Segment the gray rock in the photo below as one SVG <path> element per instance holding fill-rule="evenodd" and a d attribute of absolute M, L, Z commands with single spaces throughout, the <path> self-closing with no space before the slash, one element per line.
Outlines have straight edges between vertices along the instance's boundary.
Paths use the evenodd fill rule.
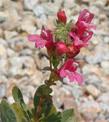
<path fill-rule="evenodd" d="M 103 93 L 97 100 L 97 101 L 105 103 L 109 103 L 109 92 L 105 92 L 107 93 Z"/>
<path fill-rule="evenodd" d="M 27 19 L 23 21 L 22 20 L 21 27 L 20 26 L 21 30 L 25 31 L 26 32 L 31 34 L 32 32 L 32 34 L 36 32 L 36 29 L 35 24 L 32 20 L 28 18 L 29 19 Z"/>
<path fill-rule="evenodd" d="M 107 43 L 109 43 L 109 37 L 107 36 L 104 37 L 104 42 Z"/>
<path fill-rule="evenodd" d="M 21 56 L 32 56 L 33 54 L 32 50 L 31 50 L 27 48 L 22 50 L 21 51 L 19 54 Z"/>
<path fill-rule="evenodd" d="M 0 59 L 0 75 L 6 74 L 4 75 L 8 74 L 9 65 L 8 62 L 7 58 L 4 58 Z"/>
<path fill-rule="evenodd" d="M 109 45 L 105 44 L 100 43 L 100 44 L 96 46 L 94 52 L 93 52 L 89 55 L 85 57 L 87 58 L 85 58 L 88 63 L 91 64 L 95 64 L 99 63 L 104 60 L 109 60 L 109 52 L 108 54 L 109 50 L 108 46 Z"/>
<path fill-rule="evenodd" d="M 105 61 L 101 62 L 101 67 L 102 67 L 104 72 L 108 75 L 109 75 L 109 61 Z"/>
<path fill-rule="evenodd" d="M 109 104 L 103 103 L 102 102 L 100 103 L 99 104 L 102 111 L 103 112 L 108 112 L 109 114 Z"/>
<path fill-rule="evenodd" d="M 74 85 L 71 87 L 72 91 L 71 89 L 73 96 L 75 97 L 75 101 L 76 99 L 78 103 L 79 98 L 83 95 L 83 92 L 81 87 L 77 85 Z"/>
<path fill-rule="evenodd" d="M 100 94 L 100 90 L 98 89 L 93 85 L 89 85 L 87 86 L 86 87 L 86 91 L 94 97 L 98 97 Z"/>
<path fill-rule="evenodd" d="M 36 69 L 34 60 L 29 56 L 22 56 L 20 57 L 16 57 L 10 58 L 10 65 L 9 74 L 11 74 L 13 76 L 17 75 L 21 75 L 22 76 L 26 74 L 29 75 L 35 74 L 34 73 Z M 17 64 L 19 65 L 16 65 Z"/>
<path fill-rule="evenodd" d="M 1 44 L 0 45 L 0 57 L 2 58 L 6 58 L 7 56 L 7 51 L 5 46 Z"/>
<path fill-rule="evenodd" d="M 101 110 L 99 104 L 93 100 L 87 100 L 83 103 L 82 104 L 81 102 L 79 107 L 81 108 L 79 108 L 84 117 L 88 118 L 86 119 L 91 119 L 92 120 L 97 117 L 98 114 Z"/>
<path fill-rule="evenodd" d="M 17 52 L 22 50 L 24 48 L 28 42 L 26 41 L 25 40 L 21 37 L 17 37 L 7 40 L 9 47 Z M 26 42 L 27 42 L 26 44 L 25 42 Z"/>
<path fill-rule="evenodd" d="M 7 41 L 1 38 L 0 39 L 0 45 L 3 45 L 4 47 L 8 47 L 8 43 L 6 42 Z"/>
<path fill-rule="evenodd" d="M 100 88 L 100 84 L 102 83 L 102 79 L 101 81 L 100 79 L 97 75 L 93 74 L 88 74 L 90 75 L 86 76 L 85 81 L 86 84 L 91 84 L 97 87 L 98 88 Z"/>
<path fill-rule="evenodd" d="M 47 4 L 42 4 L 43 7 L 45 11 L 45 15 L 46 14 L 50 16 L 51 15 L 52 16 L 56 14 L 60 7 L 60 6 L 59 2 L 57 6 L 57 3 L 51 4 L 53 3 L 45 3 Z M 61 3 L 61 0 L 60 1 Z"/>
<path fill-rule="evenodd" d="M 4 75 L 6 74 L 0 73 L 0 81 L 2 81 L 6 83 L 7 83 L 9 79 Z"/>
<path fill-rule="evenodd" d="M 3 5 L 3 0 L 0 0 L 0 9 Z"/>
<path fill-rule="evenodd" d="M 106 2 L 106 0 L 102 0 L 98 1 L 100 0 L 96 1 L 92 0 L 91 3 L 93 5 L 100 6 L 98 7 L 103 6 L 105 6 Z"/>
<path fill-rule="evenodd" d="M 26 9 L 31 10 L 33 9 L 36 4 L 37 4 L 39 0 L 24 0 L 24 5 Z"/>
<path fill-rule="evenodd" d="M 19 55 L 13 50 L 9 48 L 7 48 L 7 56 L 10 58 L 14 56 L 15 56 Z"/>
<path fill-rule="evenodd" d="M 8 101 L 11 105 L 12 104 L 15 102 L 12 96 L 10 96 L 8 97 Z"/>
<path fill-rule="evenodd" d="M 6 40 L 11 39 L 17 36 L 19 34 L 15 31 L 4 31 L 4 35 Z"/>
<path fill-rule="evenodd" d="M 34 6 L 33 11 L 36 16 L 36 17 L 40 17 L 45 14 L 45 10 L 44 10 L 43 6 L 39 5 L 35 5 L 37 6 Z"/>
<path fill-rule="evenodd" d="M 6 20 L 8 16 L 9 15 L 5 12 L 0 12 L 0 23 L 3 23 L 5 20 L 6 22 Z"/>
<path fill-rule="evenodd" d="M 74 1 L 76 0 L 66 0 L 68 1 L 64 0 L 64 6 L 67 8 L 72 8 L 74 6 L 75 2 Z"/>
<path fill-rule="evenodd" d="M 88 74 L 92 71 L 90 71 L 91 66 L 88 64 L 87 64 L 83 66 L 82 71 L 84 75 Z"/>
<path fill-rule="evenodd" d="M 6 13 L 2 13 L 0 14 L 1 18 L 1 22 L 3 22 L 1 25 L 1 27 L 5 30 L 12 30 L 17 28 L 18 27 L 19 27 L 20 22 L 21 18 L 17 10 L 13 7 L 13 10 L 11 7 L 9 10 L 8 9 Z M 11 23 L 11 24 L 10 25 L 10 23 Z"/>
<path fill-rule="evenodd" d="M 96 64 L 101 62 L 102 60 L 102 55 L 98 52 L 96 52 L 93 56 L 93 54 L 86 57 L 86 61 L 90 64 Z"/>
<path fill-rule="evenodd" d="M 6 94 L 6 84 L 4 83 L 0 83 L 0 98 L 4 97 Z"/>

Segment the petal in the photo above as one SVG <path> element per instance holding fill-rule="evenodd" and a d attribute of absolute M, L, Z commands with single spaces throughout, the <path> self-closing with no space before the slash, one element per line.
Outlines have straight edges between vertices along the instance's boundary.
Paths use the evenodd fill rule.
<path fill-rule="evenodd" d="M 78 22 L 77 25 L 76 23 L 77 29 L 81 31 L 82 29 L 82 31 L 89 30 L 95 30 L 96 28 L 96 26 L 92 24 L 87 23 L 83 21 Z"/>
<path fill-rule="evenodd" d="M 74 80 L 74 82 L 77 82 L 80 86 L 83 82 L 83 76 L 80 74 L 76 72 L 73 74 Z"/>
<path fill-rule="evenodd" d="M 39 35 L 33 34 L 28 36 L 28 40 L 34 42 L 36 41 L 37 37 L 39 37 Z"/>
<path fill-rule="evenodd" d="M 78 85 L 82 85 L 83 81 L 83 76 L 80 74 L 76 72 L 71 72 L 66 70 L 66 72 L 65 70 L 62 76 L 62 78 L 68 78 L 70 82 L 74 82 L 80 84 Z"/>
<path fill-rule="evenodd" d="M 78 23 L 80 21 L 85 21 L 87 23 L 91 23 L 92 20 L 94 16 L 94 14 L 93 14 L 86 9 L 82 10 L 84 11 L 81 11 L 78 19 Z"/>
<path fill-rule="evenodd" d="M 85 32 L 88 28 L 88 25 L 90 25 L 84 22 L 85 21 L 81 21 L 76 24 L 77 28 L 77 32 L 76 30 L 78 36 L 80 37 L 84 34 L 84 30 Z"/>
<path fill-rule="evenodd" d="M 59 74 L 61 78 L 65 78 L 67 75 L 66 71 L 62 69 L 62 70 L 59 71 Z"/>
<path fill-rule="evenodd" d="M 61 68 L 61 69 L 66 70 L 67 69 L 68 70 L 72 67 L 73 61 L 72 59 L 68 59 Z"/>
<path fill-rule="evenodd" d="M 47 29 L 46 30 L 43 26 L 41 32 L 41 37 L 45 40 L 49 41 L 53 41 L 53 36 L 51 30 Z"/>
<path fill-rule="evenodd" d="M 74 45 L 77 46 L 79 46 L 83 44 L 83 43 L 78 36 L 79 35 L 75 35 L 77 34 L 73 32 L 70 32 L 71 39 L 72 37 L 74 41 Z"/>
<path fill-rule="evenodd" d="M 46 40 L 43 39 L 39 36 L 38 35 L 35 42 L 35 46 L 38 48 L 43 48 L 46 44 Z"/>
<path fill-rule="evenodd" d="M 85 35 L 82 36 L 81 40 L 85 41 L 83 42 L 86 43 L 92 38 L 93 32 L 91 31 L 87 31 Z"/>

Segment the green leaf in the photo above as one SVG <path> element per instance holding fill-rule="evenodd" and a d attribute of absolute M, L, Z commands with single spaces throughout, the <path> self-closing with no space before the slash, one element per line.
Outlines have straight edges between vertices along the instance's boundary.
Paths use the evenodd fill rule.
<path fill-rule="evenodd" d="M 59 59 L 56 57 L 54 56 L 53 55 L 51 60 L 53 64 L 54 68 L 58 68 L 57 67 L 59 63 Z"/>
<path fill-rule="evenodd" d="M 20 103 L 24 103 L 23 96 L 20 90 L 17 86 L 15 86 L 12 91 L 12 94 L 15 101 Z"/>
<path fill-rule="evenodd" d="M 53 104 L 51 108 L 51 109 L 48 115 L 49 116 L 57 112 L 56 108 Z"/>
<path fill-rule="evenodd" d="M 52 90 L 49 86 L 45 85 L 41 85 L 36 91 L 36 92 L 34 96 L 34 106 L 35 108 L 34 109 L 35 115 L 41 116 L 41 114 L 48 115 L 48 114 L 50 111 L 52 107 L 52 101 L 50 93 L 52 92 Z M 38 112 L 38 108 L 40 108 L 40 113 Z"/>
<path fill-rule="evenodd" d="M 42 105 L 42 113 L 43 113 L 47 116 L 49 113 L 52 107 L 52 101 L 51 97 L 47 97 L 47 99 L 46 97 Z"/>
<path fill-rule="evenodd" d="M 45 85 L 41 85 L 36 91 L 35 94 L 34 99 L 35 97 L 36 96 L 49 96 L 52 91 L 52 90 L 49 86 Z"/>
<path fill-rule="evenodd" d="M 75 113 L 73 109 L 68 109 L 70 110 L 65 110 L 62 114 L 62 118 L 61 122 L 78 122 L 76 118 Z"/>
<path fill-rule="evenodd" d="M 17 86 L 15 86 L 12 91 L 13 97 L 16 103 L 19 103 L 20 107 L 21 105 L 22 111 L 24 112 L 26 119 L 27 117 L 29 121 L 30 120 L 32 116 L 32 112 L 31 111 L 25 103 L 24 104 L 23 96 L 20 90 Z"/>
<path fill-rule="evenodd" d="M 3 122 L 17 122 L 15 114 L 11 107 L 6 101 L 7 100 L 2 100 L 1 104 L 0 105 L 0 117 L 2 121 Z"/>
<path fill-rule="evenodd" d="M 59 112 L 55 112 L 57 113 L 54 113 L 48 117 L 47 116 L 43 116 L 40 120 L 40 122 L 61 122 L 61 113 Z"/>
<path fill-rule="evenodd" d="M 14 110 L 17 120 L 17 122 L 28 122 L 28 120 L 27 120 L 23 111 L 20 104 L 18 103 L 14 103 L 13 105 L 12 103 L 13 112 Z"/>

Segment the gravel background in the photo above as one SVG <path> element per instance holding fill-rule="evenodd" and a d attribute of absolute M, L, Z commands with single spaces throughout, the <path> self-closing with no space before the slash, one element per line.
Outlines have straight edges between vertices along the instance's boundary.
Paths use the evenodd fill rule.
<path fill-rule="evenodd" d="M 109 0 L 0 0 L 0 99 L 2 99 L 5 95 L 10 103 L 14 102 L 11 94 L 12 87 L 16 84 L 23 91 L 24 97 L 26 103 L 31 104 L 31 100 L 33 97 L 36 88 L 49 76 L 49 72 L 41 71 L 44 66 L 50 65 L 45 57 L 46 53 L 45 49 L 39 50 L 35 48 L 33 44 L 27 41 L 27 35 L 30 33 L 39 33 L 42 25 L 44 25 L 51 29 L 54 28 L 54 20 L 56 16 L 56 12 L 61 8 L 65 8 L 67 15 L 75 21 L 78 17 L 79 13 L 82 9 L 86 8 L 95 14 L 94 22 L 97 27 L 93 38 L 91 39 L 89 47 L 82 50 L 76 59 L 80 61 L 80 71 L 84 74 L 84 78 L 85 82 L 83 86 L 69 85 L 71 84 L 65 85 L 60 83 L 59 82 L 57 86 L 53 87 L 54 91 L 53 93 L 54 97 L 54 101 L 55 105 L 59 108 L 71 108 L 74 104 L 74 100 L 73 96 L 75 97 L 78 107 L 78 109 L 82 116 L 85 122 L 109 122 Z"/>

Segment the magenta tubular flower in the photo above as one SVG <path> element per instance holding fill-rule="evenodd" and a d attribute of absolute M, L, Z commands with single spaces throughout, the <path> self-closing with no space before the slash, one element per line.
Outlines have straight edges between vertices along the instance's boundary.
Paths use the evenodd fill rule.
<path fill-rule="evenodd" d="M 28 38 L 29 41 L 35 42 L 35 46 L 38 48 L 42 48 L 45 47 L 50 48 L 51 45 L 52 47 L 54 42 L 53 41 L 53 36 L 50 30 L 43 28 L 42 27 L 41 34 L 40 35 L 36 34 L 29 35 Z"/>
<path fill-rule="evenodd" d="M 35 42 L 35 46 L 38 48 L 43 48 L 45 46 L 46 42 L 46 40 L 44 40 L 41 36 L 36 34 L 31 34 L 33 35 L 29 35 L 28 38 L 29 41 Z"/>
<path fill-rule="evenodd" d="M 83 82 L 83 78 L 82 75 L 77 72 L 77 62 L 73 61 L 72 59 L 68 59 L 65 63 L 58 71 L 59 76 L 62 78 L 67 78 L 72 82 L 78 83 L 80 86 Z"/>
<path fill-rule="evenodd" d="M 73 44 L 71 45 L 69 45 L 68 48 L 67 53 L 66 53 L 68 58 L 73 58 L 77 55 L 79 54 L 80 50 L 81 49 Z"/>
<path fill-rule="evenodd" d="M 61 55 L 65 54 L 68 50 L 68 49 L 65 43 L 61 41 L 62 42 L 56 42 L 55 46 L 56 50 L 56 54 L 59 55 Z"/>
<path fill-rule="evenodd" d="M 90 13 L 87 9 L 84 9 L 84 10 L 80 12 L 80 13 L 77 23 L 81 21 L 84 21 L 85 23 L 89 23 L 89 25 L 94 17 L 94 14 Z"/>
<path fill-rule="evenodd" d="M 58 20 L 63 23 L 66 24 L 67 20 L 67 18 L 64 10 L 60 10 L 57 14 Z"/>
<path fill-rule="evenodd" d="M 69 34 L 71 38 L 74 42 L 74 45 L 80 47 L 80 48 L 83 47 L 87 46 L 89 41 L 91 38 L 93 34 L 92 28 L 93 29 L 95 29 L 95 26 L 91 24 L 92 18 L 93 20 L 94 15 L 87 10 L 85 8 L 80 14 L 77 22 L 76 23 L 76 27 L 77 28 L 73 29 L 72 30 Z"/>

